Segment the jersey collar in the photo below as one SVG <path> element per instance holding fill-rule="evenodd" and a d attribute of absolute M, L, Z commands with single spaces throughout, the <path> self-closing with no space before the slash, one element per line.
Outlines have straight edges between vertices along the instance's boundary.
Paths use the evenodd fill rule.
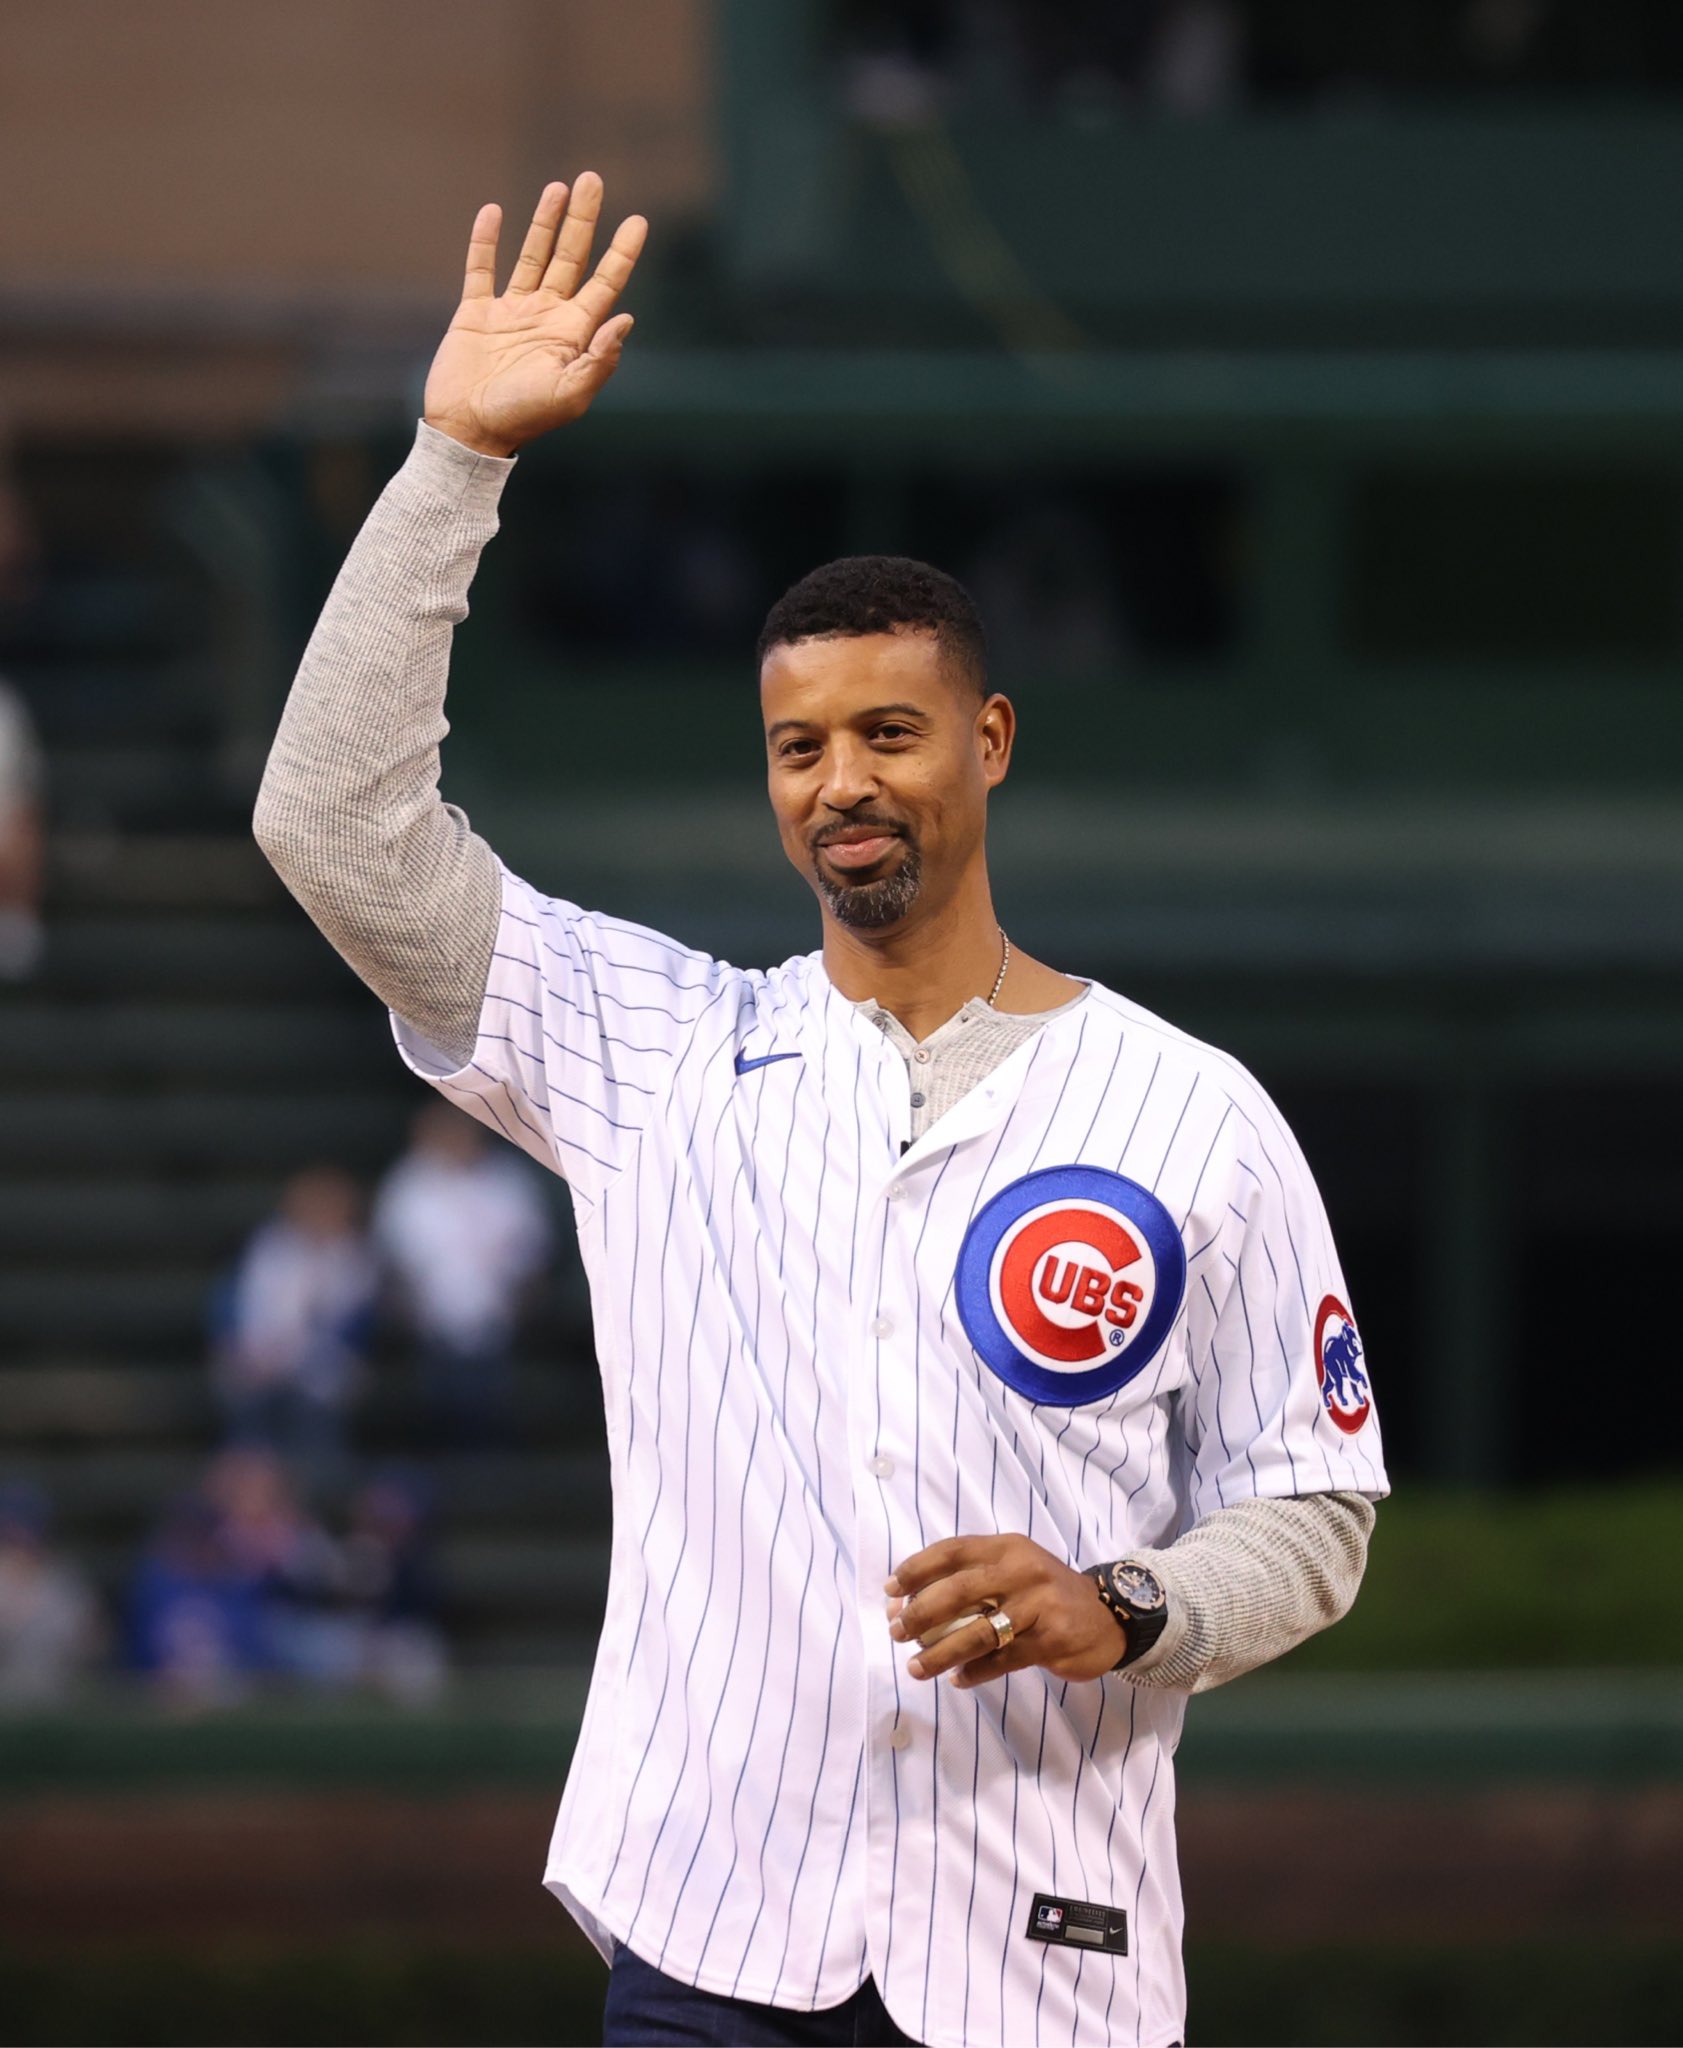
<path fill-rule="evenodd" d="M 844 996 L 829 978 L 820 951 L 806 956 L 811 964 L 813 999 L 807 1007 L 803 1047 L 810 1061 L 821 1061 L 828 1040 L 833 1057 L 834 1040 L 856 1045 L 864 1053 L 867 1070 L 874 1073 L 888 1110 L 894 1156 L 882 1190 L 936 1155 L 996 1127 L 1013 1108 L 1031 1066 L 1050 1036 L 1071 1029 L 1099 985 L 1088 980 L 1084 995 L 1047 1014 L 1046 1022 L 1009 1053 L 1005 1059 L 902 1152 L 898 1148 L 911 1137 L 910 1083 L 904 1056 L 873 1018 L 872 1009 Z"/>

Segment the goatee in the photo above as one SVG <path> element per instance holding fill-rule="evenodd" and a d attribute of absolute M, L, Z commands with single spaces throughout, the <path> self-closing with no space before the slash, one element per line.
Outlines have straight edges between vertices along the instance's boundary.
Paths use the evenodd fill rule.
<path fill-rule="evenodd" d="M 921 884 L 921 863 L 916 848 L 908 842 L 893 873 L 873 881 L 852 883 L 839 880 L 820 865 L 814 870 L 825 903 L 838 922 L 857 930 L 880 929 L 898 922 L 911 910 Z"/>

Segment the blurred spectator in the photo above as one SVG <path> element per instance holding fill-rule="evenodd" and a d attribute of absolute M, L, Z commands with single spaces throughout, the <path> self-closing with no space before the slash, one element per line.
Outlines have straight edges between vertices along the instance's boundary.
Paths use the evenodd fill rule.
<path fill-rule="evenodd" d="M 353 1502 L 344 1553 L 346 1600 L 359 1625 L 361 1674 L 367 1683 L 401 1703 L 420 1706 L 437 1699 L 447 1676 L 447 1652 L 438 1620 L 438 1588 L 432 1563 L 427 1490 L 416 1476 L 391 1470 L 374 1476 L 360 1491 Z"/>
<path fill-rule="evenodd" d="M 793 488 L 772 483 L 759 492 L 737 480 L 704 479 L 689 471 L 676 469 L 616 478 L 592 494 L 588 519 L 576 520 L 564 505 L 542 534 L 522 542 L 518 603 L 522 622 L 569 653 L 612 650 L 621 655 L 682 652 L 687 656 L 731 657 L 775 593 L 775 567 L 767 570 L 763 526 L 781 514 L 787 527 Z"/>
<path fill-rule="evenodd" d="M 836 15 L 842 101 L 856 118 L 880 127 L 918 126 L 1000 77 L 1032 104 L 1078 115 L 1142 104 L 1195 115 L 1229 107 L 1242 87 L 1245 15 L 1237 0 L 1061 0 L 1053 7 L 1036 0 L 839 0 Z"/>
<path fill-rule="evenodd" d="M 0 1708 L 43 1705 L 60 1701 L 95 1662 L 105 1646 L 105 1627 L 97 1599 L 87 1578 L 70 1562 L 53 1554 L 48 1544 L 49 1514 L 45 1498 L 35 1488 L 14 1483 L 0 1488 Z"/>
<path fill-rule="evenodd" d="M 1461 10 L 1460 41 L 1474 63 L 1494 75 L 1521 72 L 1540 43 L 1552 0 L 1465 0 Z"/>
<path fill-rule="evenodd" d="M 234 1274 L 213 1302 L 213 1372 L 233 1442 L 266 1445 L 289 1455 L 317 1482 L 341 1477 L 347 1461 L 346 1412 L 364 1385 L 379 1277 L 361 1222 L 359 1190 L 347 1174 L 320 1166 L 296 1175 L 285 1188 L 278 1213 L 255 1231 Z"/>
<path fill-rule="evenodd" d="M 164 1695 L 182 1706 L 222 1705 L 240 1698 L 266 1663 L 261 1602 L 256 1578 L 236 1564 L 226 1544 L 221 1514 L 203 1494 L 193 1493 L 174 1503 L 136 1571 L 129 1597 L 129 1657 L 133 1668 L 152 1679 Z"/>
<path fill-rule="evenodd" d="M 1514 96 L 1675 95 L 1683 85 L 1683 11 L 1671 0 L 1386 0 L 1380 7 L 1337 7 L 1308 0 L 954 0 L 830 0 L 838 85 L 843 104 L 855 118 L 879 127 L 920 126 L 943 114 L 1019 98 L 1038 111 L 1078 119 L 1143 109 L 1202 115 L 1249 103 L 1461 97 L 1469 92 Z"/>
<path fill-rule="evenodd" d="M 338 1687 L 354 1682 L 359 1670 L 359 1630 L 342 1608 L 345 1563 L 339 1547 L 304 1509 L 288 1471 L 275 1453 L 258 1447 L 238 1447 L 221 1452 L 208 1470 L 200 1490 L 217 1517 L 221 1544 L 233 1572 L 253 1587 L 257 1603 L 260 1666 L 280 1676 L 318 1686 Z"/>
<path fill-rule="evenodd" d="M 411 1149 L 390 1171 L 376 1194 L 373 1235 L 396 1276 L 417 1341 L 421 1393 L 442 1443 L 473 1448 L 507 1439 L 512 1407 L 511 1349 L 521 1311 L 552 1256 L 553 1226 L 534 1174 L 505 1146 L 492 1147 L 483 1129 L 448 1104 L 433 1102 L 421 1110 L 413 1123 Z"/>
<path fill-rule="evenodd" d="M 303 1508 L 286 1467 L 274 1453 L 258 1447 L 235 1447 L 216 1456 L 197 1489 L 173 1505 L 134 1576 L 129 1605 L 131 1663 L 182 1705 L 219 1705 L 238 1700 L 260 1679 L 274 1677 L 318 1688 L 348 1687 L 362 1675 L 362 1624 L 346 1607 L 345 1553 Z"/>
<path fill-rule="evenodd" d="M 1141 89 L 1166 7 L 1165 0 L 1070 0 L 1051 8 L 1026 0 L 1013 0 L 1010 11 L 1022 74 L 1034 100 L 1077 110 L 1132 100 Z"/>
<path fill-rule="evenodd" d="M 1076 504 L 1049 494 L 1029 501 L 990 532 L 967 575 L 987 628 L 990 650 L 1002 673 L 1077 678 L 1114 674 L 1124 666 L 1129 638 L 1114 589 L 1115 580 L 1104 530 Z"/>
<path fill-rule="evenodd" d="M 840 0 L 837 24 L 844 50 L 842 77 L 843 102 L 855 117 L 885 127 L 921 123 L 933 113 L 961 60 L 966 17 L 977 12 L 952 0 Z"/>
<path fill-rule="evenodd" d="M 0 981 L 18 981 L 31 974 L 39 961 L 42 940 L 40 910 L 43 863 L 43 765 L 34 725 L 19 694 L 0 680 Z"/>
<path fill-rule="evenodd" d="M 1230 0 L 1171 0 L 1161 15 L 1143 79 L 1150 102 L 1172 113 L 1193 116 L 1213 115 L 1230 107 L 1242 93 L 1243 41 L 1241 18 Z"/>
<path fill-rule="evenodd" d="M 1233 0 L 1065 0 L 1056 8 L 1012 0 L 1009 10 L 1019 69 L 1033 100 L 1076 113 L 1142 103 L 1183 114 L 1210 114 L 1231 105 L 1242 84 L 1243 18 Z"/>

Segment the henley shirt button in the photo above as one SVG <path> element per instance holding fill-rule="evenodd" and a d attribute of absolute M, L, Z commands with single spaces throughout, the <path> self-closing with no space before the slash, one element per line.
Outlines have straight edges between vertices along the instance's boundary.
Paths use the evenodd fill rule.
<path fill-rule="evenodd" d="M 914 1108 L 920 1108 L 925 1105 L 926 1098 L 924 1094 L 915 1091 L 910 1097 L 910 1105 Z"/>
<path fill-rule="evenodd" d="M 903 1751 L 910 1746 L 912 1738 L 911 1730 L 908 1724 L 901 1722 L 895 1725 L 888 1738 L 889 1746 L 895 1751 Z"/>
<path fill-rule="evenodd" d="M 887 1456 L 877 1455 L 870 1460 L 868 1468 L 872 1475 L 880 1479 L 887 1479 L 893 1476 L 895 1469 L 894 1461 Z"/>
<path fill-rule="evenodd" d="M 931 1058 L 931 1054 L 927 1048 L 920 1047 L 915 1051 L 914 1058 L 920 1064 L 927 1064 Z"/>

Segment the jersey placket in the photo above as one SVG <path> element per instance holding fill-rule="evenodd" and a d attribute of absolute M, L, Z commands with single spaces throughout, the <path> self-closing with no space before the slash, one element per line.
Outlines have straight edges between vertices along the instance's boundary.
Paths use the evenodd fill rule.
<path fill-rule="evenodd" d="M 931 1481 L 942 1498 L 952 1491 L 943 1448 L 919 1427 L 920 1363 L 931 1334 L 919 1316 L 945 1292 L 954 1248 L 928 1244 L 929 1204 L 951 1146 L 981 1134 L 1005 1118 L 1027 1062 L 1007 1061 L 1011 1073 L 976 1087 L 903 1153 L 916 1074 L 909 1075 L 903 1055 L 877 1040 L 887 1057 L 878 1070 L 895 1136 L 894 1154 L 862 1209 L 854 1324 L 859 1333 L 849 1411 L 857 1509 L 858 1599 L 864 1646 L 865 1899 L 869 1955 L 879 1984 L 891 1973 L 897 1925 L 928 1905 L 930 1847 L 937 1825 L 934 1753 L 943 1701 L 934 1682 L 918 1682 L 904 1672 L 913 1648 L 895 1643 L 887 1631 L 883 1582 L 900 1560 L 935 1539 L 961 1532 L 922 1526 L 919 1489 Z M 918 1940 L 928 1961 L 928 1941 L 907 1926 L 899 1934 Z"/>

